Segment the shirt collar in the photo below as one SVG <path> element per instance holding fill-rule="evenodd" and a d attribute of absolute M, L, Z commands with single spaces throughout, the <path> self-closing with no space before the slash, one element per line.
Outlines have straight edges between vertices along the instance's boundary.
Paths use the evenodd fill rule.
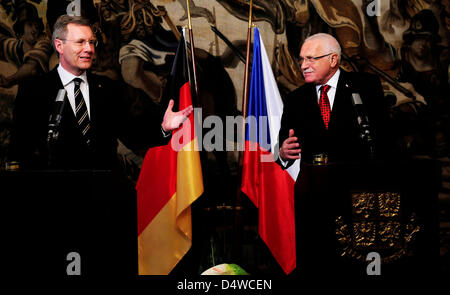
<path fill-rule="evenodd" d="M 57 69 L 57 70 L 61 79 L 62 83 L 64 87 L 66 86 L 73 81 L 73 79 L 78 77 L 79 78 L 83 80 L 83 82 L 87 83 L 87 78 L 86 71 L 84 71 L 81 75 L 77 76 L 76 76 L 69 72 L 61 66 L 61 64 L 60 63 Z"/>
<path fill-rule="evenodd" d="M 325 83 L 326 84 L 332 87 L 337 88 L 337 86 L 340 74 L 340 70 L 338 67 L 338 69 L 330 79 Z M 316 85 L 316 91 L 319 91 L 320 88 L 323 84 L 319 85 Z"/>

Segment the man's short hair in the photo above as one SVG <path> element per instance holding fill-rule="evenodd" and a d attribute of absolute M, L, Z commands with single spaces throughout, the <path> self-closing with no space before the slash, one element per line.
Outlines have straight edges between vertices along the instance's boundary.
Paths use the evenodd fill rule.
<path fill-rule="evenodd" d="M 325 47 L 328 51 L 328 53 L 336 53 L 340 62 L 341 58 L 341 51 L 342 53 L 341 47 L 338 41 L 332 35 L 324 33 L 319 33 L 312 35 L 305 39 L 304 43 L 308 41 L 321 40 L 325 41 Z"/>
<path fill-rule="evenodd" d="M 55 39 L 65 39 L 67 35 L 67 26 L 70 24 L 74 24 L 83 26 L 87 26 L 91 27 L 91 25 L 90 20 L 84 17 L 78 16 L 63 15 L 59 16 L 55 23 L 53 27 L 52 41 L 53 47 L 55 43 L 54 44 Z"/>

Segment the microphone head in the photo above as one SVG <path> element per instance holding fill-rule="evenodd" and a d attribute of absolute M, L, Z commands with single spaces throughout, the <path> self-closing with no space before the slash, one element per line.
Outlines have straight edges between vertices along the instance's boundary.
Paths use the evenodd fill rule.
<path fill-rule="evenodd" d="M 359 93 L 352 93 L 352 101 L 353 105 L 362 105 L 362 101 L 360 96 Z"/>
<path fill-rule="evenodd" d="M 66 94 L 66 90 L 64 89 L 60 89 L 58 92 L 57 96 L 55 100 L 55 102 L 60 102 L 64 101 L 65 96 Z"/>

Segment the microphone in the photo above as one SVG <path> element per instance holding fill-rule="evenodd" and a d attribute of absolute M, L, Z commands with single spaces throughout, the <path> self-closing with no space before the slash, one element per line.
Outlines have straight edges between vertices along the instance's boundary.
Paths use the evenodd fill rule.
<path fill-rule="evenodd" d="M 57 140 L 59 134 L 58 130 L 62 116 L 63 108 L 64 110 L 65 100 L 66 90 L 64 89 L 60 89 L 53 104 L 53 108 L 49 118 L 48 129 L 48 133 L 47 142 L 50 142 L 52 140 Z"/>
<path fill-rule="evenodd" d="M 363 130 L 367 129 L 367 132 L 369 132 L 368 127 L 369 129 L 370 125 L 369 120 L 367 116 L 359 93 L 352 93 L 351 97 L 352 99 L 352 103 L 355 109 L 358 123 Z"/>
<path fill-rule="evenodd" d="M 345 84 L 346 88 L 351 90 L 352 94 L 351 95 L 351 100 L 354 107 L 357 119 L 358 124 L 360 128 L 360 138 L 367 143 L 370 150 L 370 154 L 371 158 L 374 158 L 375 149 L 374 144 L 374 140 L 371 133 L 371 126 L 360 95 L 356 90 L 350 88 L 349 84 Z"/>

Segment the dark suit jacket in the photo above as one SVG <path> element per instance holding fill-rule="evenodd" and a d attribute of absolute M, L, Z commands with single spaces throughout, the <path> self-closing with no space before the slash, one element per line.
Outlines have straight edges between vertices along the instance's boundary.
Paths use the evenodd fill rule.
<path fill-rule="evenodd" d="M 74 113 L 67 98 L 63 112 L 58 140 L 52 149 L 54 158 L 51 168 L 60 169 L 115 169 L 117 165 L 117 138 L 121 139 L 129 148 L 135 148 L 165 143 L 160 128 L 161 116 L 149 116 L 141 118 L 133 117 L 130 112 L 130 104 L 125 102 L 123 88 L 119 87 L 118 82 L 88 72 L 87 77 L 89 85 L 90 109 L 90 118 L 93 137 L 91 145 L 87 146 L 81 138 L 81 133 L 76 121 Z M 48 168 L 49 150 L 47 145 L 48 121 L 58 90 L 64 88 L 56 68 L 43 77 L 30 79 L 20 85 L 15 103 L 13 114 L 14 127 L 11 136 L 9 155 L 10 160 L 18 160 L 23 168 L 35 168 L 39 169 Z"/>
<path fill-rule="evenodd" d="M 311 162 L 313 154 L 326 152 L 330 162 L 353 161 L 360 161 L 369 157 L 368 147 L 364 145 L 359 135 L 360 131 L 355 110 L 351 98 L 352 91 L 344 85 L 348 85 L 359 92 L 371 124 L 372 134 L 375 138 L 377 156 L 385 155 L 386 151 L 387 132 L 386 127 L 388 117 L 381 84 L 377 76 L 366 73 L 352 73 L 346 72 L 341 69 L 328 129 L 325 128 L 318 103 L 315 85 L 307 83 L 292 92 L 286 97 L 279 135 L 279 141 L 280 147 L 289 134 L 289 129 L 294 129 L 294 134 L 298 137 L 302 150 L 301 155 L 302 161 Z"/>

